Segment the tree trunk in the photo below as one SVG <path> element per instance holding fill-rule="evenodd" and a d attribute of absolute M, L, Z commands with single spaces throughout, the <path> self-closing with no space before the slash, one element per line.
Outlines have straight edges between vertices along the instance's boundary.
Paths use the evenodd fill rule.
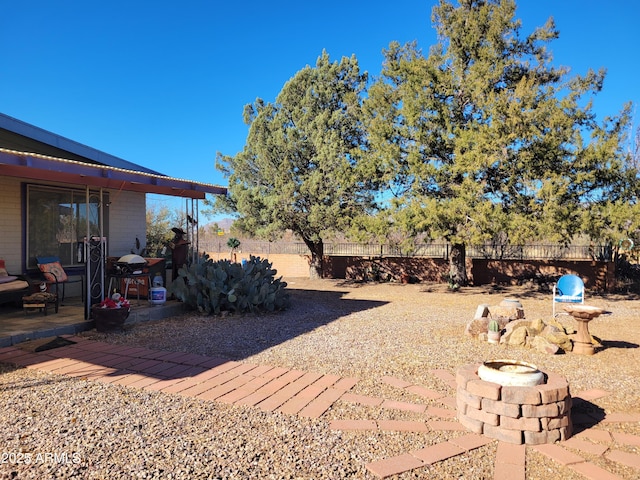
<path fill-rule="evenodd" d="M 450 283 L 454 286 L 460 287 L 468 285 L 468 281 L 466 269 L 466 248 L 464 244 L 454 244 L 451 246 L 450 259 Z"/>
<path fill-rule="evenodd" d="M 322 240 L 315 242 L 305 239 L 304 238 L 304 242 L 309 249 L 311 254 L 309 274 L 309 279 L 319 279 L 323 278 L 323 267 L 324 245 Z"/>

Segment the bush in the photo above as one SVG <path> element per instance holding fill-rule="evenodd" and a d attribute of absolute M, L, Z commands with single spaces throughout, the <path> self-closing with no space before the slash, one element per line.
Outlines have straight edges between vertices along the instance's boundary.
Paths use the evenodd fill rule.
<path fill-rule="evenodd" d="M 272 264 L 258 257 L 251 256 L 249 260 L 240 264 L 225 260 L 213 261 L 206 254 L 196 263 L 179 269 L 178 276 L 171 285 L 170 292 L 185 303 L 203 313 L 218 314 L 223 311 L 238 312 L 273 311 L 286 309 L 289 305 L 289 296 L 285 289 L 287 284 L 279 278 L 275 279 L 276 270 L 271 268 Z"/>

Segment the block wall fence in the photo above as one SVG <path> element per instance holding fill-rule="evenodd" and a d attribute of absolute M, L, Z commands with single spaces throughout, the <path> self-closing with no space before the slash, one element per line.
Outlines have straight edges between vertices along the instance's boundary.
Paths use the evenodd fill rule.
<path fill-rule="evenodd" d="M 585 282 L 586 288 L 596 291 L 611 291 L 615 286 L 615 266 L 614 262 L 533 260 L 529 261 L 503 260 L 467 259 L 467 273 L 472 284 L 476 286 L 490 284 L 514 285 L 529 281 L 544 281 L 566 273 L 578 274 Z M 377 271 L 378 278 L 398 281 L 402 274 L 409 275 L 412 282 L 425 282 L 446 283 L 449 269 L 448 261 L 444 259 L 421 257 L 387 257 L 379 258 L 348 256 L 331 257 L 327 256 L 324 260 L 324 278 L 345 279 L 357 281 L 372 280 Z M 292 254 L 254 254 L 245 251 L 237 254 L 235 260 L 239 261 L 252 255 L 268 259 L 277 271 L 277 276 L 290 277 L 309 277 L 309 256 Z M 207 252 L 213 260 L 229 259 L 229 253 Z"/>

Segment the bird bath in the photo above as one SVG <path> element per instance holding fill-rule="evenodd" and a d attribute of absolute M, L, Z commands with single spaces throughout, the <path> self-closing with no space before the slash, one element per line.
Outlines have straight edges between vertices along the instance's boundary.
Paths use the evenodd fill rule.
<path fill-rule="evenodd" d="M 578 354 L 593 355 L 595 351 L 590 333 L 588 327 L 588 323 L 593 319 L 605 313 L 610 313 L 601 308 L 580 304 L 578 305 L 571 305 L 563 306 L 563 309 L 577 321 L 578 327 L 574 340 L 573 352 Z"/>

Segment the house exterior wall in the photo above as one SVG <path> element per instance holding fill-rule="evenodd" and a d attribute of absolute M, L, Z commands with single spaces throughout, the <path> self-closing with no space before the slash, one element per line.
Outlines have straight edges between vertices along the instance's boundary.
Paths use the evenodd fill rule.
<path fill-rule="evenodd" d="M 22 273 L 22 248 L 23 242 L 22 213 L 21 183 L 18 179 L 0 176 L 0 233 L 0 258 L 4 259 L 6 264 L 7 270 L 12 273 Z"/>
<path fill-rule="evenodd" d="M 128 254 L 133 250 L 138 253 L 135 249 L 135 242 L 136 236 L 140 241 L 141 247 L 144 247 L 146 243 L 146 196 L 142 193 L 123 191 L 118 192 L 110 191 L 110 205 L 108 209 L 109 221 L 109 231 L 107 241 L 108 256 L 122 256 Z"/>
<path fill-rule="evenodd" d="M 107 242 L 108 254 L 112 256 L 120 256 L 130 253 L 135 247 L 135 237 L 139 237 L 142 247 L 146 242 L 146 195 L 143 193 L 109 190 L 111 204 L 105 211 L 105 215 L 109 216 L 108 221 L 109 229 Z M 0 258 L 4 259 L 9 273 L 23 273 L 23 247 L 25 242 L 22 218 L 24 214 L 23 209 L 22 184 L 28 180 L 12 177 L 0 176 L 0 233 Z M 51 186 L 60 186 L 55 183 Z M 82 185 L 75 188 L 83 188 Z"/>

